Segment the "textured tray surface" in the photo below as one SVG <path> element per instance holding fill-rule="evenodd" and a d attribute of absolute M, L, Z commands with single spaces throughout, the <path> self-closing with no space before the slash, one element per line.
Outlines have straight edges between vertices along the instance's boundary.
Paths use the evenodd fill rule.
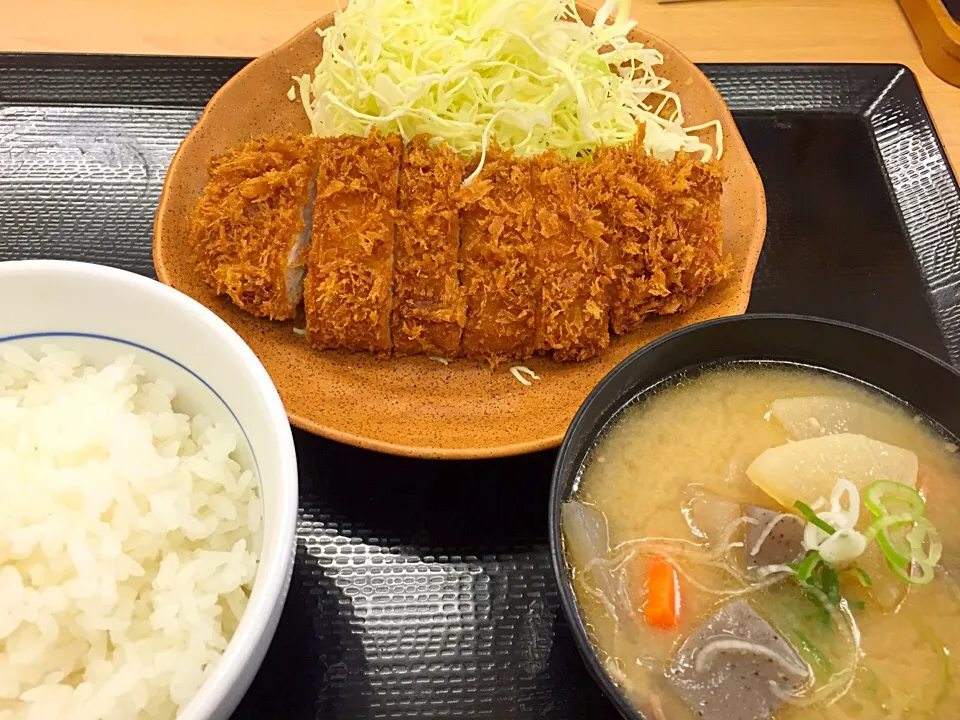
<path fill-rule="evenodd" d="M 383 717 L 612 718 L 616 715 L 586 675 L 559 610 L 547 548 L 546 509 L 553 453 L 483 462 L 429 462 L 378 455 L 297 433 L 301 473 L 300 535 L 294 579 L 277 638 L 253 687 L 234 717 L 238 720 Z M 852 321 L 902 337 L 956 364 L 960 357 L 960 251 L 960 196 L 911 74 L 893 66 L 713 66 L 703 68 L 726 97 L 765 182 L 769 208 L 768 240 L 755 281 L 751 310 L 805 313 Z M 151 225 L 165 169 L 179 142 L 212 92 L 244 62 L 225 59 L 0 55 L 0 260 L 46 257 L 101 262 L 152 276 Z"/>

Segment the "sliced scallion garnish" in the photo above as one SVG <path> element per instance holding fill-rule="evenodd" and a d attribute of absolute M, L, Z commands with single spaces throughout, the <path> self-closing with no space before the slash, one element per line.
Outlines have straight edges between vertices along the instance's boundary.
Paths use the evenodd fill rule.
<path fill-rule="evenodd" d="M 920 494 L 913 488 L 905 484 L 887 480 L 877 480 L 866 489 L 864 501 L 867 507 L 876 518 L 884 515 L 907 514 L 915 517 L 923 515 L 925 511 L 925 502 Z M 896 503 L 898 507 L 888 507 Z"/>
<path fill-rule="evenodd" d="M 941 557 L 943 547 L 936 528 L 925 516 L 925 501 L 916 490 L 904 484 L 881 480 L 868 487 L 865 494 L 865 503 L 876 519 L 867 532 L 867 538 L 875 537 L 886 558 L 888 566 L 895 575 L 908 584 L 917 585 L 927 584 L 933 580 L 936 566 Z"/>
<path fill-rule="evenodd" d="M 863 587 L 872 587 L 872 580 L 870 576 L 865 571 L 858 567 L 854 567 L 853 571 L 857 577 Z"/>
<path fill-rule="evenodd" d="M 907 532 L 913 525 L 916 519 L 911 515 L 905 514 L 901 515 L 883 515 L 874 522 L 868 530 L 868 537 L 875 537 L 888 562 L 892 565 L 903 568 L 909 564 L 912 553 L 907 537 Z"/>
<path fill-rule="evenodd" d="M 830 536 L 836 533 L 836 529 L 820 518 L 812 508 L 808 505 L 797 499 L 794 505 L 801 513 L 808 522 L 814 525 Z"/>
<path fill-rule="evenodd" d="M 911 550 L 911 556 L 914 561 L 923 565 L 935 566 L 941 558 L 943 546 L 935 526 L 925 517 L 918 517 L 914 526 L 907 534 L 907 540 Z"/>
<path fill-rule="evenodd" d="M 813 551 L 807 554 L 797 568 L 796 573 L 796 578 L 799 583 L 804 584 L 808 583 L 815 569 L 821 560 L 820 553 Z"/>
<path fill-rule="evenodd" d="M 795 629 L 794 634 L 799 641 L 801 646 L 814 660 L 818 666 L 828 674 L 833 674 L 833 668 L 832 664 L 823 652 L 799 629 Z"/>
<path fill-rule="evenodd" d="M 823 563 L 819 569 L 821 589 L 833 605 L 839 605 L 841 598 L 839 583 L 839 578 L 835 570 L 826 563 Z"/>
<path fill-rule="evenodd" d="M 913 585 L 925 585 L 930 583 L 933 579 L 935 574 L 933 566 L 915 562 L 903 568 L 890 564 L 890 569 L 893 574 L 906 583 Z M 915 575 L 914 570 L 919 571 L 919 575 Z"/>

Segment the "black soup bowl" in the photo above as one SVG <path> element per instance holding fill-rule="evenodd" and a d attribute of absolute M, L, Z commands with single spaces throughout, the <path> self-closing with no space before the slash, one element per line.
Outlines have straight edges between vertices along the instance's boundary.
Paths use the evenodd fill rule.
<path fill-rule="evenodd" d="M 753 361 L 797 365 L 841 375 L 891 395 L 927 416 L 951 435 L 960 436 L 960 374 L 944 362 L 927 353 L 888 336 L 843 323 L 789 315 L 746 315 L 707 322 L 679 330 L 637 351 L 611 371 L 585 400 L 568 428 L 554 468 L 550 495 L 549 526 L 552 561 L 559 589 L 562 608 L 588 670 L 610 700 L 625 718 L 644 720 L 604 670 L 579 613 L 563 548 L 560 520 L 562 504 L 573 496 L 585 459 L 610 422 L 628 405 L 649 391 L 680 374 L 694 372 L 710 366 Z"/>

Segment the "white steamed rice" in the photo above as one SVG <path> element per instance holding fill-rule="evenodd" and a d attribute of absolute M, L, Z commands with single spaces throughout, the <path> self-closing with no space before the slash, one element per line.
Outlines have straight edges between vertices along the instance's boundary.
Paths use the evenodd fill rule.
<path fill-rule="evenodd" d="M 79 354 L 46 345 L 37 359 L 16 346 L 0 345 L 0 720 L 130 720 L 134 718 L 172 718 L 193 697 L 225 649 L 246 606 L 258 563 L 261 507 L 256 477 L 231 458 L 238 439 L 232 428 L 173 411 L 175 387 L 161 379 L 150 381 L 129 355 L 100 370 L 84 363 Z"/>

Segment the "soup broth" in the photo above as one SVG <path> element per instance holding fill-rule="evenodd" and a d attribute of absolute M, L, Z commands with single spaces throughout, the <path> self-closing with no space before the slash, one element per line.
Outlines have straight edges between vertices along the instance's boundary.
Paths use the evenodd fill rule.
<path fill-rule="evenodd" d="M 907 407 L 847 379 L 801 368 L 743 363 L 717 368 L 672 383 L 625 409 L 589 453 L 573 497 L 562 509 L 564 547 L 580 611 L 604 667 L 636 707 L 656 720 L 930 719 L 960 716 L 957 657 L 960 646 L 960 598 L 952 574 L 960 561 L 960 463 L 953 445 Z M 914 548 L 903 538 L 932 522 L 942 547 L 930 583 L 917 584 L 937 542 L 930 534 L 920 541 L 920 553 L 897 572 L 874 533 L 879 526 L 866 498 L 896 481 L 906 500 L 890 512 L 902 513 L 912 481 L 926 503 L 922 517 L 895 525 L 894 549 Z M 815 529 L 794 498 L 821 521 Z M 846 484 L 858 493 L 856 513 Z M 842 512 L 830 515 L 835 494 Z"/>

